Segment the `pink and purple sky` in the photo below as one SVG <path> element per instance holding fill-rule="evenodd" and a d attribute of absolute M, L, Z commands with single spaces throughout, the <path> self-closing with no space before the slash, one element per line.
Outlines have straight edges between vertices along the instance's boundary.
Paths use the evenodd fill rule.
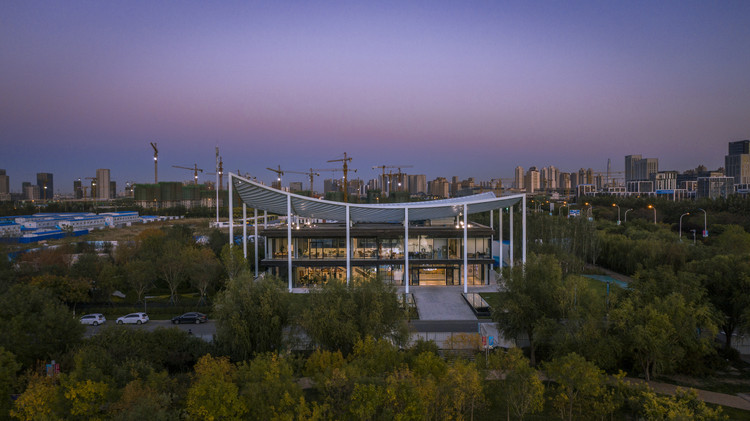
<path fill-rule="evenodd" d="M 0 166 L 10 175 L 12 191 L 20 191 L 21 181 L 35 182 L 37 172 L 53 172 L 56 193 L 70 192 L 75 178 L 93 176 L 97 168 L 110 168 L 120 190 L 126 181 L 153 182 L 153 159 L 149 142 L 158 142 L 160 181 L 186 181 L 192 175 L 171 165 L 197 166 L 213 172 L 215 145 L 219 145 L 226 170 L 247 172 L 267 182 L 274 177 L 265 167 L 302 171 L 309 168 L 335 168 L 325 161 L 349 153 L 361 179 L 376 178 L 375 165 L 412 165 L 410 173 L 484 180 L 512 177 L 514 166 L 556 166 L 565 172 L 584 167 L 605 170 L 608 157 L 619 172 L 628 153 L 660 158 L 660 169 L 684 170 L 703 164 L 713 169 L 723 165 L 728 142 L 750 138 L 750 1 L 585 1 L 495 2 L 463 0 L 351 2 L 255 1 L 4 1 L 0 5 Z M 287 175 L 284 181 L 305 181 L 305 176 Z"/>

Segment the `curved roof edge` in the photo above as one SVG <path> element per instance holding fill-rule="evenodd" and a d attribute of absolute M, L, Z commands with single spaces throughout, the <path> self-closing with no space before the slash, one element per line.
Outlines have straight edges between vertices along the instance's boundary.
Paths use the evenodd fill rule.
<path fill-rule="evenodd" d="M 374 204 L 353 204 L 313 198 L 279 190 L 261 184 L 230 172 L 229 179 L 240 198 L 249 207 L 281 215 L 286 215 L 288 202 L 291 206 L 292 214 L 302 217 L 345 221 L 348 207 L 350 220 L 354 222 L 402 222 L 407 208 L 409 221 L 413 221 L 453 217 L 461 213 L 466 205 L 468 215 L 511 206 L 524 199 L 524 194 L 497 197 L 491 192 L 462 197 L 429 201 Z"/>

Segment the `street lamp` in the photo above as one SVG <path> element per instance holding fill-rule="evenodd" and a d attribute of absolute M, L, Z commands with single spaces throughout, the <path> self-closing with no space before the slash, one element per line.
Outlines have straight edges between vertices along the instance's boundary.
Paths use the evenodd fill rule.
<path fill-rule="evenodd" d="M 621 224 L 620 215 L 620 206 L 614 203 L 612 205 L 613 207 L 617 207 L 618 213 L 617 225 L 619 225 Z"/>
<path fill-rule="evenodd" d="M 653 209 L 654 213 L 654 224 L 656 224 L 656 208 L 652 205 L 648 205 L 649 210 L 650 209 Z"/>
<path fill-rule="evenodd" d="M 703 234 L 702 234 L 704 238 L 707 237 L 708 237 L 707 224 L 707 214 L 705 210 L 701 208 L 697 209 L 701 211 L 704 213 L 704 227 Z"/>
<path fill-rule="evenodd" d="M 632 208 L 628 209 L 627 209 L 624 214 L 624 221 L 626 224 L 627 220 L 627 213 L 633 210 Z"/>
<path fill-rule="evenodd" d="M 588 206 L 587 216 L 590 221 L 593 220 L 593 208 L 591 204 L 587 202 L 586 201 L 585 205 Z"/>
<path fill-rule="evenodd" d="M 560 215 L 558 216 L 561 216 L 561 212 L 563 207 L 568 207 L 569 211 L 570 209 L 570 208 L 568 204 L 566 203 L 568 202 L 562 202 L 564 203 L 560 206 L 558 214 Z"/>
<path fill-rule="evenodd" d="M 681 243 L 681 234 L 682 220 L 683 216 L 687 215 L 691 215 L 690 214 L 689 212 L 682 214 L 679 219 L 679 240 Z"/>
<path fill-rule="evenodd" d="M 693 230 L 689 230 L 693 233 L 693 241 L 694 239 L 693 245 L 695 245 L 696 241 L 696 231 L 695 229 L 691 229 Z"/>

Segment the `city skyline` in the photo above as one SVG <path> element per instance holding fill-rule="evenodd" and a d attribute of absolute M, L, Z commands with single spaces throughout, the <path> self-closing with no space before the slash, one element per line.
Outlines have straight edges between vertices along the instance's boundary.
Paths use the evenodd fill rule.
<path fill-rule="evenodd" d="M 614 171 L 623 171 L 623 156 L 632 154 L 659 157 L 660 168 L 683 171 L 701 164 L 713 169 L 723 166 L 727 143 L 750 138 L 750 83 L 750 29 L 746 24 L 750 2 L 575 3 L 503 3 L 455 2 L 354 4 L 327 2 L 314 5 L 238 2 L 177 4 L 68 2 L 60 4 L 24 2 L 0 4 L 0 61 L 4 70 L 0 83 L 0 138 L 6 151 L 0 165 L 11 179 L 11 192 L 43 171 L 55 174 L 55 192 L 71 193 L 74 179 L 94 176 L 98 168 L 108 168 L 120 187 L 128 181 L 153 183 L 152 141 L 159 145 L 159 180 L 188 181 L 192 175 L 171 165 L 192 166 L 214 171 L 214 146 L 220 146 L 225 171 L 248 172 L 269 184 L 273 176 L 265 167 L 302 171 L 312 168 L 337 168 L 326 162 L 347 152 L 360 179 L 376 178 L 375 165 L 412 165 L 408 173 L 437 177 L 513 178 L 513 168 L 554 165 L 564 172 L 584 167 L 604 172 L 609 157 Z M 305 181 L 304 175 L 283 180 Z M 201 182 L 214 178 L 201 173 Z"/>

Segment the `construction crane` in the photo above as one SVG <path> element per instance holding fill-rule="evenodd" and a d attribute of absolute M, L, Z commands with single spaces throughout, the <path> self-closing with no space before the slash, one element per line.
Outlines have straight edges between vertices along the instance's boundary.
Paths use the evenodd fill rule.
<path fill-rule="evenodd" d="M 277 187 L 280 191 L 281 187 L 281 178 L 284 174 L 284 171 L 281 170 L 280 165 L 277 166 L 278 169 L 275 169 L 267 167 L 266 169 L 276 173 L 277 175 Z"/>
<path fill-rule="evenodd" d="M 328 160 L 327 162 L 343 162 L 343 198 L 345 203 L 348 202 L 348 162 L 352 161 L 352 157 L 348 157 L 346 152 L 344 152 L 344 157 L 338 159 Z"/>
<path fill-rule="evenodd" d="M 382 179 L 383 187 L 382 192 L 385 197 L 386 195 L 386 184 L 385 179 L 386 175 L 385 170 L 386 168 L 393 169 L 398 169 L 398 173 L 394 174 L 390 171 L 388 175 L 389 179 L 389 188 L 392 183 L 392 179 L 394 175 L 398 175 L 400 184 L 402 180 L 402 175 L 401 168 L 412 168 L 412 165 L 382 165 L 378 166 L 374 166 L 372 169 L 382 169 Z M 390 187 L 387 192 L 390 193 Z"/>
<path fill-rule="evenodd" d="M 206 172 L 203 174 L 210 175 L 216 175 L 218 174 L 218 184 L 217 190 L 222 190 L 223 188 L 223 163 L 221 159 L 223 158 L 219 157 L 218 166 L 218 172 Z M 240 175 L 239 172 L 238 175 Z"/>
<path fill-rule="evenodd" d="M 155 172 L 155 184 L 158 183 L 158 150 L 155 142 L 149 142 L 152 147 L 154 151 L 154 155 L 153 160 L 154 158 Z"/>
<path fill-rule="evenodd" d="M 173 165 L 172 167 L 177 168 L 184 169 L 192 171 L 194 171 L 194 184 L 197 185 L 198 183 L 198 172 L 203 172 L 204 170 L 197 167 L 197 164 L 194 164 L 194 167 L 189 167 Z"/>
<path fill-rule="evenodd" d="M 314 169 L 310 168 L 308 172 L 292 171 L 284 171 L 281 173 L 294 174 L 299 174 L 308 176 L 310 181 L 310 191 L 312 195 L 313 189 L 314 176 L 320 176 L 320 172 L 328 171 L 333 172 L 338 171 L 335 169 Z M 275 172 L 278 170 L 271 170 Z"/>

